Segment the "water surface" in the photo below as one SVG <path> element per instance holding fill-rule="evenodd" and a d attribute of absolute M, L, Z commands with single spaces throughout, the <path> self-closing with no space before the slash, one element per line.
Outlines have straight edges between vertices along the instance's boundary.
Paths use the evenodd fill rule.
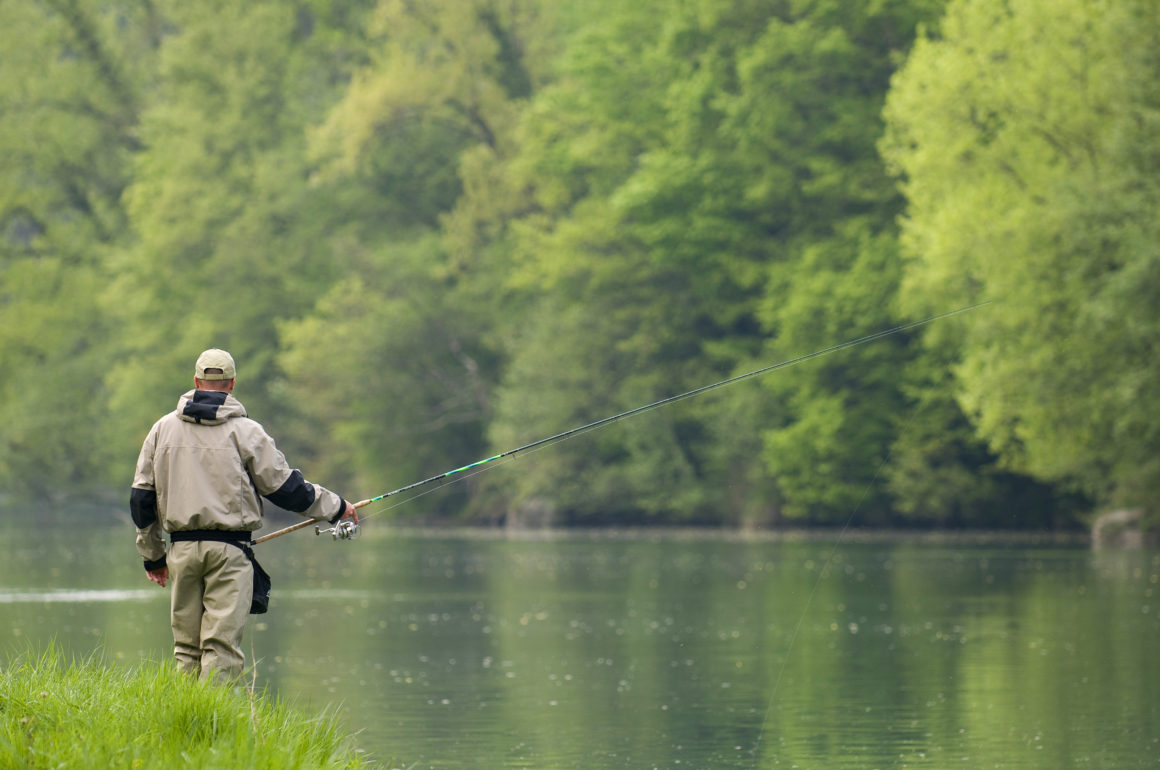
<path fill-rule="evenodd" d="M 461 533 L 425 533 L 370 526 L 364 538 L 347 544 L 300 532 L 260 546 L 257 553 L 275 581 L 271 613 L 251 619 L 245 643 L 259 682 L 313 713 L 329 708 L 383 764 L 409 768 L 1156 768 L 1160 750 L 1160 552 L 1094 553 L 1084 548 L 839 541 L 837 534 L 813 540 L 747 541 L 711 537 L 591 536 L 516 539 Z M 133 547 L 131 524 L 107 514 L 21 540 L 14 527 L 4 535 L 13 546 L 0 569 L 0 629 L 5 654 L 54 640 L 77 655 L 99 650 L 113 662 L 169 655 L 168 592 L 146 583 Z"/>

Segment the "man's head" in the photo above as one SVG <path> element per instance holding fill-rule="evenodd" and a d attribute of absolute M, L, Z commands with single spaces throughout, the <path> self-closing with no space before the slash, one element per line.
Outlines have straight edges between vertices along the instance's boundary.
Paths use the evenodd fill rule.
<path fill-rule="evenodd" d="M 218 390 L 228 392 L 233 390 L 236 377 L 236 368 L 232 356 L 226 351 L 214 348 L 204 351 L 198 358 L 195 365 L 195 388 L 202 390 Z"/>

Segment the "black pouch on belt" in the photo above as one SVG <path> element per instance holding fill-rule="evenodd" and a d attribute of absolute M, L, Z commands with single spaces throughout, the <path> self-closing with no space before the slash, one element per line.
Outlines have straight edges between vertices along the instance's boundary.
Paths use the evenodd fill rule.
<path fill-rule="evenodd" d="M 272 582 L 270 576 L 261 566 L 257 560 L 252 549 L 246 545 L 240 545 L 253 567 L 254 572 L 253 585 L 253 593 L 250 614 L 263 614 L 268 611 Z"/>
<path fill-rule="evenodd" d="M 211 541 L 228 543 L 241 549 L 253 567 L 253 590 L 250 614 L 263 614 L 268 612 L 272 582 L 270 577 L 258 562 L 250 545 L 250 538 L 253 533 L 225 530 L 189 530 L 173 532 L 170 536 L 172 541 Z"/>

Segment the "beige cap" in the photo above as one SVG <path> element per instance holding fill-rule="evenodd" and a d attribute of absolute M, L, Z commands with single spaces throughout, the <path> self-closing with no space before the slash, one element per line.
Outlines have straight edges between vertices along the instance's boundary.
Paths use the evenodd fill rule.
<path fill-rule="evenodd" d="M 234 360 L 228 352 L 218 349 L 208 349 L 198 357 L 195 367 L 195 378 L 206 381 L 219 381 L 236 379 L 236 370 Z M 206 373 L 206 369 L 220 369 L 222 373 Z"/>

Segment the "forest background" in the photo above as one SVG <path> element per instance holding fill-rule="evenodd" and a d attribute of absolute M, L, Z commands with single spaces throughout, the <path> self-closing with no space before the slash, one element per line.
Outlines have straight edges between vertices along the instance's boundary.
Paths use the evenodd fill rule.
<path fill-rule="evenodd" d="M 1160 44 L 1160 5 L 1147 0 L 450 0 L 28 0 L 0 3 L 0 493 L 4 501 L 126 498 L 136 454 L 147 429 L 191 384 L 193 359 L 207 346 L 228 348 L 239 362 L 238 396 L 306 475 L 357 500 L 663 397 L 927 316 L 989 300 L 985 307 L 709 393 L 584 435 L 391 511 L 393 515 L 474 523 L 816 525 L 1069 528 L 1117 505 L 1156 514 L 1160 479 Z"/>

